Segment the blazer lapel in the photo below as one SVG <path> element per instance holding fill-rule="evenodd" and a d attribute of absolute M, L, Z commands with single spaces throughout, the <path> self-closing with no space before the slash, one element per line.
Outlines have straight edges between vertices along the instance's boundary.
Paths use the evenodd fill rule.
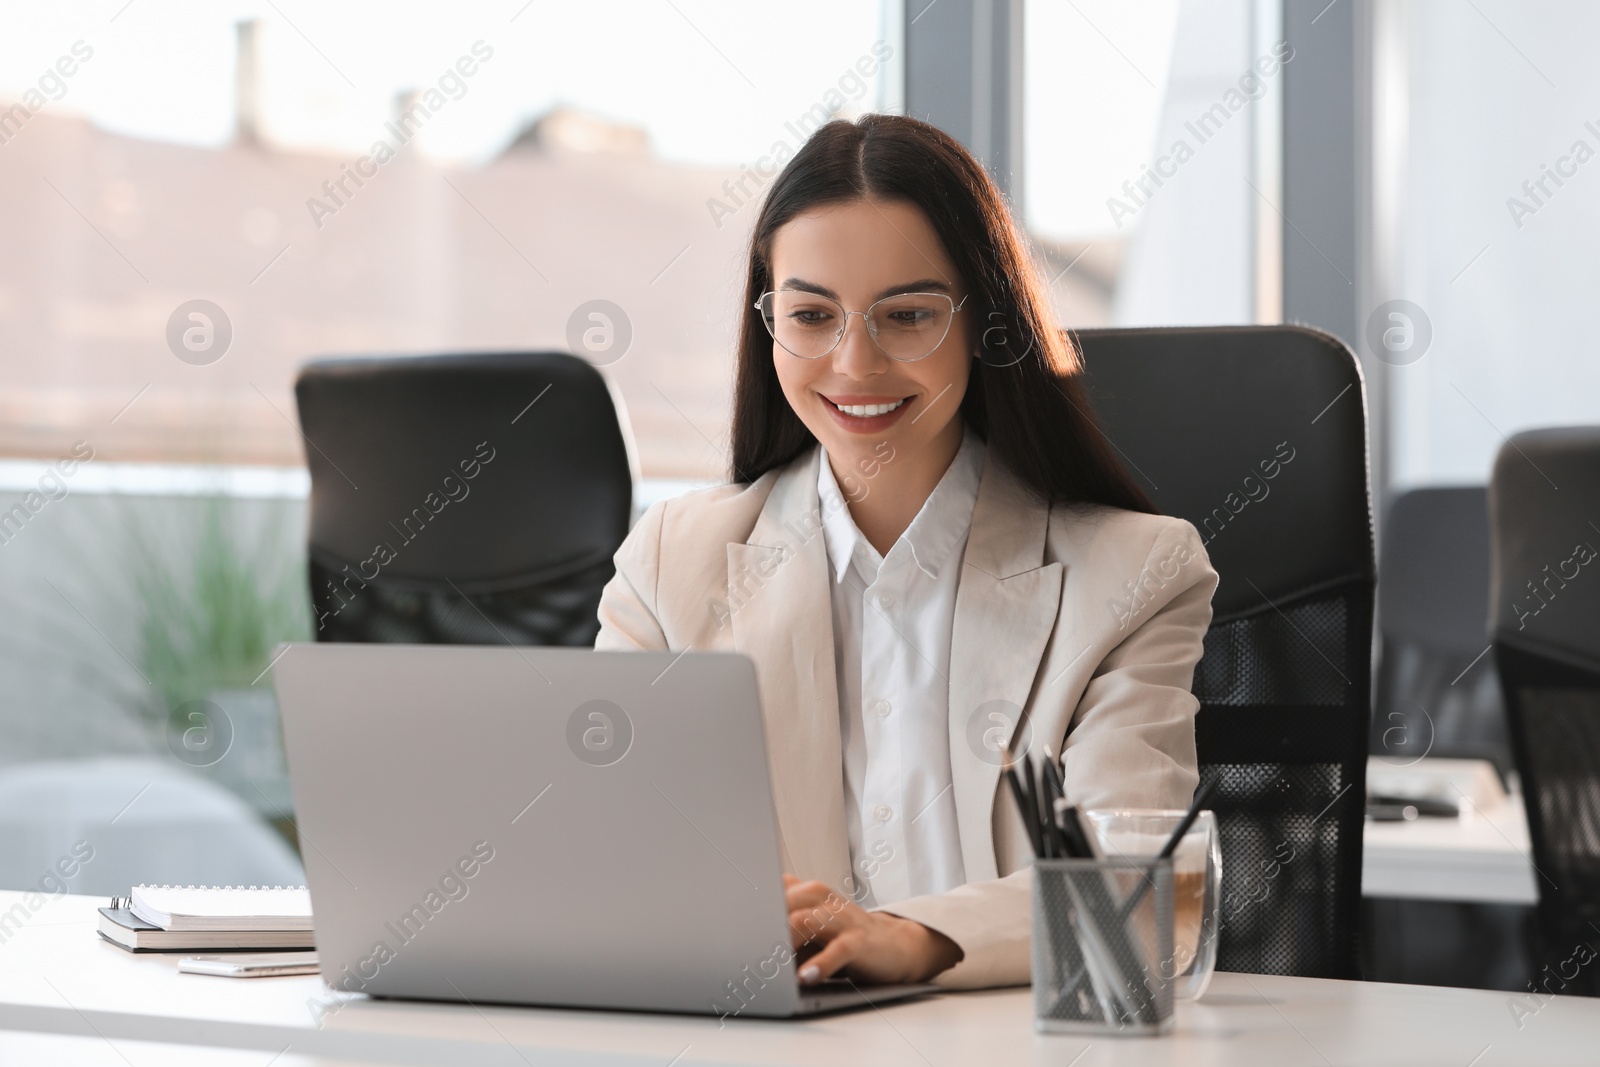
<path fill-rule="evenodd" d="M 1014 742 L 1033 688 L 1039 664 L 1055 626 L 1063 583 L 1062 563 L 1042 564 L 1050 512 L 991 453 L 983 474 L 964 557 L 952 634 L 949 686 L 949 735 L 953 783 L 965 874 L 969 883 L 998 877 L 991 821 L 1003 754 L 993 747 L 1002 735 L 1008 745 Z"/>
<path fill-rule="evenodd" d="M 728 590 L 735 649 L 750 657 L 756 666 L 784 870 L 847 890 L 850 868 L 844 812 L 843 773 L 831 598 L 831 574 L 826 556 L 816 484 L 820 449 L 791 466 L 779 476 L 746 544 L 728 544 Z"/>

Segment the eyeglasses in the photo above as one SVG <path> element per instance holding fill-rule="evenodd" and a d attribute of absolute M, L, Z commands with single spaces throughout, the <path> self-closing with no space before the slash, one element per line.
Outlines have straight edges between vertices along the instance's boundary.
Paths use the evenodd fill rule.
<path fill-rule="evenodd" d="M 919 361 L 932 353 L 945 340 L 955 313 L 961 310 L 968 297 L 956 304 L 944 293 L 910 293 L 887 297 L 874 302 L 865 312 L 846 311 L 834 300 L 814 293 L 791 290 L 780 290 L 765 293 L 753 305 L 776 343 L 794 357 L 811 360 L 828 355 L 842 340 L 851 315 L 862 315 L 874 344 L 889 358 L 904 362 Z"/>

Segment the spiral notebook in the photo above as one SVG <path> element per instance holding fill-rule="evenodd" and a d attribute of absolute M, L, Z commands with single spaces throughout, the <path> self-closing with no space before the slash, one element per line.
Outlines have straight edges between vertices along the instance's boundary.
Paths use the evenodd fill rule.
<path fill-rule="evenodd" d="M 165 930 L 212 931 L 311 931 L 313 927 L 310 897 L 305 887 L 180 886 L 140 885 L 131 889 L 129 909 L 138 919 Z"/>

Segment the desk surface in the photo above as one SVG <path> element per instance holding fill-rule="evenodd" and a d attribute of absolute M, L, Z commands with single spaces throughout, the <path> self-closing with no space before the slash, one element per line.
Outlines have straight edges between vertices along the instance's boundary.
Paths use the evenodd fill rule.
<path fill-rule="evenodd" d="M 1468 901 L 1533 905 L 1538 899 L 1527 823 L 1521 797 L 1514 795 L 1502 803 L 1484 809 L 1463 804 L 1464 814 L 1456 819 L 1422 818 L 1409 822 L 1366 822 L 1363 852 L 1363 896 L 1374 897 Z"/>
<path fill-rule="evenodd" d="M 319 1012 L 324 991 L 317 977 L 240 980 L 178 974 L 175 957 L 130 954 L 101 941 L 94 932 L 100 898 L 62 897 L 30 910 L 23 893 L 3 892 L 0 903 L 0 1028 L 66 1037 L 0 1034 L 0 1042 L 73 1042 L 86 1056 L 132 1042 L 126 1062 L 150 1062 L 147 1042 L 253 1050 L 282 1055 L 273 1067 L 337 1061 L 451 1065 L 628 1064 L 681 1067 L 697 1064 L 951 1065 L 975 1063 L 1096 1064 L 1440 1064 L 1455 1067 L 1588 1062 L 1600 1027 L 1600 1000 L 1554 997 L 1538 1003 L 1495 992 L 1219 973 L 1203 1002 L 1180 1005 L 1176 1033 L 1156 1040 L 1036 1035 L 1027 989 L 951 994 L 809 1021 L 783 1022 L 640 1014 L 377 1001 L 355 996 Z"/>

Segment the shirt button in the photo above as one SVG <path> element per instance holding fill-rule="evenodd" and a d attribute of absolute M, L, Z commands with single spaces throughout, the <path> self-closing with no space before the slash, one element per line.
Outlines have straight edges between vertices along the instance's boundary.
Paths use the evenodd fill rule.
<path fill-rule="evenodd" d="M 891 704 L 885 700 L 878 700 L 873 705 L 873 709 L 879 717 L 887 717 L 891 711 Z"/>
<path fill-rule="evenodd" d="M 880 805 L 875 808 L 874 813 L 880 822 L 885 822 L 889 821 L 893 813 L 891 808 L 886 805 Z"/>
<path fill-rule="evenodd" d="M 893 607 L 895 603 L 895 598 L 889 594 L 881 594 L 878 599 L 878 603 L 879 607 L 887 610 Z"/>

